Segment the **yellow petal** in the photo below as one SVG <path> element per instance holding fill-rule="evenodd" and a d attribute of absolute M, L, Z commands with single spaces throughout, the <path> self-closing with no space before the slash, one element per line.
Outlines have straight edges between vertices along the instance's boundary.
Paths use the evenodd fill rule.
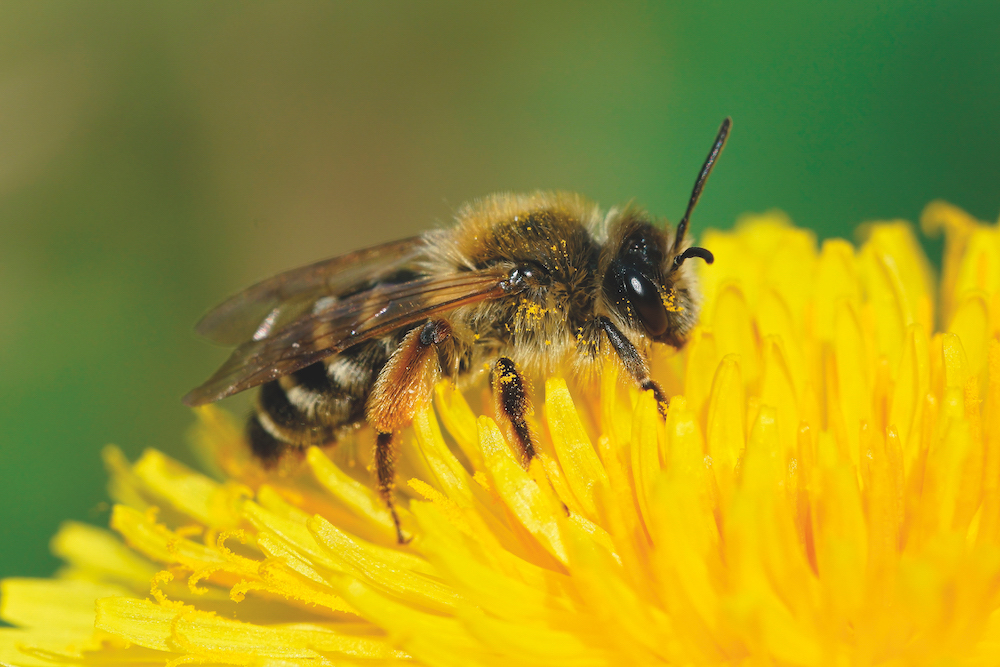
<path fill-rule="evenodd" d="M 570 488 L 586 514 L 591 517 L 596 516 L 596 508 L 594 499 L 595 487 L 603 487 L 608 485 L 608 477 L 580 420 L 564 380 L 550 379 L 546 382 L 546 394 L 545 414 L 555 451 Z"/>
<path fill-rule="evenodd" d="M 364 524 L 374 531 L 374 535 L 386 544 L 396 540 L 396 528 L 391 514 L 375 490 L 355 480 L 337 467 L 318 447 L 308 449 L 306 457 L 316 479 L 325 489 L 349 510 L 364 520 Z M 397 511 L 405 527 L 408 523 L 408 514 L 404 507 L 396 507 Z"/>
<path fill-rule="evenodd" d="M 51 551 L 68 564 L 74 577 L 119 582 L 132 588 L 146 589 L 150 579 L 158 569 L 149 561 L 140 557 L 109 532 L 89 525 L 76 522 L 65 522 L 51 541 Z"/>
<path fill-rule="evenodd" d="M 522 527 L 538 540 L 538 544 L 560 561 L 565 561 L 566 554 L 555 513 L 563 510 L 558 507 L 558 501 L 546 493 L 545 484 L 538 484 L 537 475 L 530 476 L 518 464 L 494 422 L 490 418 L 482 417 L 478 420 L 480 445 L 484 461 L 488 467 L 492 484 L 507 508 L 516 518 Z M 532 468 L 537 471 L 540 467 L 533 461 Z"/>

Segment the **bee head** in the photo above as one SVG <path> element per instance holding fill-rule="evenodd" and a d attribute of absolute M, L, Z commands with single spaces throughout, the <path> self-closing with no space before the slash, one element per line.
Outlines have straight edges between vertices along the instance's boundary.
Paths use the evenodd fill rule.
<path fill-rule="evenodd" d="M 675 250 L 666 231 L 626 214 L 612 232 L 610 250 L 603 277 L 602 290 L 606 302 L 622 321 L 643 333 L 652 340 L 678 347 L 682 346 L 697 319 L 699 300 L 692 269 L 686 260 L 698 257 L 709 263 L 713 261 L 712 254 L 704 248 L 692 247 L 682 250 Z"/>
<path fill-rule="evenodd" d="M 673 235 L 648 223 L 641 214 L 626 210 L 612 226 L 609 238 L 610 257 L 604 265 L 602 288 L 606 300 L 622 319 L 635 328 L 640 327 L 652 340 L 680 347 L 697 320 L 699 301 L 694 275 L 686 261 L 697 257 L 710 264 L 714 261 L 712 252 L 700 247 L 687 247 L 686 234 L 690 217 L 700 197 L 703 188 L 726 142 L 731 126 L 731 119 L 726 118 L 721 125 L 711 149 L 698 175 L 685 212 Z"/>

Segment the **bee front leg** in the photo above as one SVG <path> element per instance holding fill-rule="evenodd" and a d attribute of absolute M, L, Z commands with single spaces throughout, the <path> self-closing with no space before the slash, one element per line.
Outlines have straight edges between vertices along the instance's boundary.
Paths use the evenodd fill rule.
<path fill-rule="evenodd" d="M 526 469 L 536 453 L 532 435 L 526 421 L 526 415 L 531 412 L 530 402 L 527 395 L 525 381 L 512 360 L 506 357 L 500 357 L 495 364 L 492 373 L 492 384 L 497 414 L 501 416 L 509 423 L 511 434 L 521 453 L 521 463 Z"/>
<path fill-rule="evenodd" d="M 600 325 L 628 373 L 642 390 L 651 390 L 657 403 L 661 417 L 666 418 L 667 400 L 666 396 L 660 387 L 650 376 L 648 364 L 644 358 L 621 331 L 605 315 L 597 318 Z"/>
<path fill-rule="evenodd" d="M 408 332 L 379 374 L 375 382 L 366 407 L 367 420 L 377 432 L 375 451 L 375 466 L 379 493 L 391 512 L 400 545 L 408 541 L 403 535 L 398 514 L 393 503 L 393 490 L 395 482 L 394 466 L 393 433 L 411 423 L 416 410 L 430 399 L 432 363 L 436 363 L 435 347 L 451 336 L 451 327 L 446 320 L 430 320 L 424 326 Z"/>

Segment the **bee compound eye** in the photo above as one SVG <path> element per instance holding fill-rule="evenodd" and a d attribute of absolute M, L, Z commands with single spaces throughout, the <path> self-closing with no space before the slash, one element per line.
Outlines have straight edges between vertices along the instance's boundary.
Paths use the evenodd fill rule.
<path fill-rule="evenodd" d="M 623 274 L 625 294 L 648 333 L 654 337 L 662 335 L 668 327 L 668 318 L 666 309 L 661 299 L 660 292 L 652 281 L 637 270 L 626 270 Z"/>

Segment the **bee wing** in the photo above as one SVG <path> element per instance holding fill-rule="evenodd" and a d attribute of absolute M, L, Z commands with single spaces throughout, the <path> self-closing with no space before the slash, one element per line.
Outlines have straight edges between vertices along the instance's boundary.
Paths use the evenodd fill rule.
<path fill-rule="evenodd" d="M 252 339 L 265 337 L 298 317 L 325 296 L 335 297 L 369 283 L 375 283 L 413 263 L 423 252 L 423 237 L 415 236 L 347 254 L 288 271 L 258 283 L 231 297 L 204 316 L 195 328 L 198 333 L 215 342 L 228 345 L 237 345 Z"/>
<path fill-rule="evenodd" d="M 185 396 L 182 402 L 192 406 L 209 403 L 286 375 L 366 340 L 387 334 L 401 327 L 434 317 L 459 307 L 514 293 L 519 289 L 508 281 L 509 272 L 496 270 L 486 270 L 420 278 L 406 283 L 382 285 L 334 303 L 324 310 L 306 314 L 265 338 L 241 344 L 226 362 L 208 381 Z"/>

